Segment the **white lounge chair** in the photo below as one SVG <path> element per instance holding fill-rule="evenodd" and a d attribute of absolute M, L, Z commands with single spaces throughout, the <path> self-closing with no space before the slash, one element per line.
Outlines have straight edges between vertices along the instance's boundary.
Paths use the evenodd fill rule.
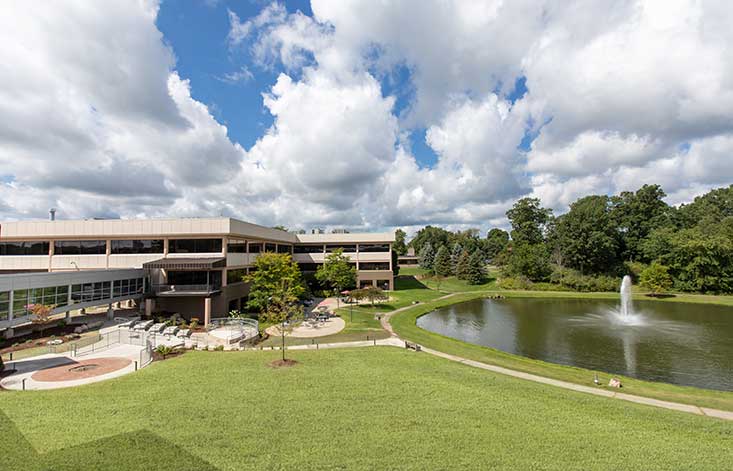
<path fill-rule="evenodd" d="M 146 320 L 148 321 L 141 321 L 138 323 L 134 325 L 134 330 L 143 331 L 145 331 L 149 329 L 154 323 L 154 321 L 150 320 Z"/>
<path fill-rule="evenodd" d="M 182 329 L 178 331 L 176 335 L 180 338 L 185 338 L 190 337 L 191 333 L 191 330 L 189 329 Z"/>
<path fill-rule="evenodd" d="M 168 326 L 162 331 L 163 335 L 174 335 L 178 332 L 179 328 L 180 327 L 174 326 Z"/>
<path fill-rule="evenodd" d="M 163 331 L 166 327 L 166 323 L 154 323 L 150 328 L 148 332 L 153 333 L 159 333 Z"/>

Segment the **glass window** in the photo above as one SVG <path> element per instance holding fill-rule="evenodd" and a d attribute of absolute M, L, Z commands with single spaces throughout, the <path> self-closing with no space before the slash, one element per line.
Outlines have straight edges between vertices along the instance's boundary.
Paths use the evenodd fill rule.
<path fill-rule="evenodd" d="M 164 249 L 164 243 L 162 239 L 155 239 L 151 240 L 111 240 L 111 254 L 136 254 L 159 253 L 163 253 Z"/>
<path fill-rule="evenodd" d="M 361 262 L 359 265 L 359 270 L 373 271 L 376 270 L 390 270 L 389 266 L 389 262 Z"/>
<path fill-rule="evenodd" d="M 298 254 L 317 253 L 324 253 L 324 245 L 295 245 L 294 248 L 294 253 Z"/>
<path fill-rule="evenodd" d="M 227 247 L 227 251 L 230 253 L 246 253 L 246 241 L 240 240 L 229 240 Z"/>
<path fill-rule="evenodd" d="M 390 244 L 359 244 L 359 252 L 390 252 Z"/>
<path fill-rule="evenodd" d="M 236 269 L 232 270 L 227 270 L 227 283 L 232 284 L 236 283 L 243 282 L 243 279 L 246 274 L 246 269 Z"/>
<path fill-rule="evenodd" d="M 299 267 L 302 272 L 315 272 L 321 264 L 315 263 L 301 263 L 300 262 Z"/>
<path fill-rule="evenodd" d="M 14 317 L 19 317 L 26 316 L 28 313 L 26 308 L 29 303 L 28 300 L 28 290 L 15 290 L 13 296 L 14 296 L 13 305 L 13 309 Z"/>
<path fill-rule="evenodd" d="M 104 255 L 106 252 L 106 241 L 102 240 L 92 240 L 88 241 L 54 241 L 54 255 Z"/>
<path fill-rule="evenodd" d="M 265 243 L 265 249 L 264 247 L 265 252 L 276 252 L 276 244 L 272 243 Z"/>
<path fill-rule="evenodd" d="M 279 245 L 278 243 L 277 248 L 277 252 L 280 253 L 291 253 L 291 247 L 293 246 L 287 245 Z"/>
<path fill-rule="evenodd" d="M 6 320 L 9 318 L 9 314 L 10 302 L 9 304 L 10 292 L 0 292 L 0 320 Z"/>
<path fill-rule="evenodd" d="M 260 253 L 262 250 L 262 244 L 260 243 L 249 243 L 249 253 Z"/>
<path fill-rule="evenodd" d="M 169 241 L 169 253 L 218 253 L 222 252 L 222 239 L 173 239 Z"/>
<path fill-rule="evenodd" d="M 356 245 L 345 245 L 339 244 L 337 245 L 326 245 L 326 251 L 327 253 L 331 253 L 338 249 L 342 249 L 343 252 L 356 252 Z"/>
<path fill-rule="evenodd" d="M 50 246 L 50 242 L 36 241 L 19 241 L 15 242 L 0 242 L 0 256 L 5 255 L 48 255 Z"/>

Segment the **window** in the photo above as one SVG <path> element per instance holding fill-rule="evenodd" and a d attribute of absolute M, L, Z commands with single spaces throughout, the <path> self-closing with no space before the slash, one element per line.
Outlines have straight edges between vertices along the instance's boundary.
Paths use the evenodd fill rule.
<path fill-rule="evenodd" d="M 93 240 L 89 241 L 54 241 L 54 255 L 102 255 L 106 254 L 106 241 L 102 240 Z"/>
<path fill-rule="evenodd" d="M 249 253 L 260 253 L 262 250 L 262 244 L 260 243 L 249 243 Z"/>
<path fill-rule="evenodd" d="M 352 252 L 352 253 L 357 251 L 356 246 L 357 245 L 327 245 L 326 247 L 326 251 L 327 253 L 331 253 L 338 249 L 342 249 L 344 253 L 345 252 Z"/>
<path fill-rule="evenodd" d="M 162 239 L 158 239 L 154 240 L 111 240 L 111 254 L 137 254 L 160 253 L 164 253 L 164 243 Z"/>
<path fill-rule="evenodd" d="M 301 263 L 300 262 L 299 267 L 302 272 L 315 272 L 321 264 L 315 263 Z"/>
<path fill-rule="evenodd" d="M 9 318 L 10 298 L 10 292 L 0 292 L 0 320 L 6 320 Z"/>
<path fill-rule="evenodd" d="M 232 284 L 236 283 L 243 282 L 243 279 L 246 275 L 246 269 L 236 269 L 232 270 L 227 270 L 227 283 Z"/>
<path fill-rule="evenodd" d="M 107 281 L 108 282 L 102 282 L 78 284 L 72 286 L 72 300 L 75 302 L 88 302 L 111 298 L 112 294 L 111 289 L 111 282 Z"/>
<path fill-rule="evenodd" d="M 373 271 L 378 270 L 390 270 L 390 266 L 389 262 L 363 262 L 359 264 L 359 270 Z"/>
<path fill-rule="evenodd" d="M 133 295 L 143 293 L 143 278 L 136 278 L 137 279 L 114 280 L 114 289 L 112 297 L 120 297 Z"/>
<path fill-rule="evenodd" d="M 291 250 L 292 246 L 288 245 L 277 245 L 277 253 L 291 253 Z"/>
<path fill-rule="evenodd" d="M 390 244 L 359 244 L 359 252 L 390 252 Z"/>
<path fill-rule="evenodd" d="M 218 253 L 222 252 L 222 239 L 174 239 L 169 241 L 169 253 Z"/>
<path fill-rule="evenodd" d="M 390 286 L 389 280 L 377 280 L 377 286 L 383 290 L 389 290 L 389 286 Z"/>
<path fill-rule="evenodd" d="M 320 253 L 324 252 L 324 245 L 295 245 L 294 248 L 294 254 Z"/>
<path fill-rule="evenodd" d="M 265 252 L 276 252 L 276 244 L 272 243 L 265 243 Z"/>
<path fill-rule="evenodd" d="M 28 290 L 15 290 L 13 293 L 13 313 L 15 318 L 20 317 L 26 316 L 29 314 L 26 308 L 29 303 L 28 300 Z"/>
<path fill-rule="evenodd" d="M 240 240 L 231 240 L 228 242 L 227 249 L 228 253 L 246 253 L 246 241 Z"/>
<path fill-rule="evenodd" d="M 49 251 L 50 243 L 41 241 L 20 241 L 16 242 L 0 242 L 0 256 L 5 255 L 48 255 Z"/>

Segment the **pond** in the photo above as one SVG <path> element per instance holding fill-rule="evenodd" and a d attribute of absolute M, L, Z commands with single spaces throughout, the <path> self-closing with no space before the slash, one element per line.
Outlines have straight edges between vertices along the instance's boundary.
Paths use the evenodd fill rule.
<path fill-rule="evenodd" d="M 458 304 L 439 309 L 419 318 L 416 324 L 421 328 L 467 342 L 490 347 L 510 353 L 559 364 L 574 366 L 647 380 L 719 390 L 733 391 L 733 308 L 724 306 L 652 301 L 633 301 L 633 313 L 621 313 L 619 300 L 511 298 L 499 300 L 481 299 Z"/>

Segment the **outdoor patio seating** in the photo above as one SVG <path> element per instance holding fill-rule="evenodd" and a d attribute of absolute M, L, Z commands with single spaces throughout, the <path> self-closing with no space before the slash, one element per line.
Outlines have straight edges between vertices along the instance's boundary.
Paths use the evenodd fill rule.
<path fill-rule="evenodd" d="M 154 323 L 154 321 L 150 320 L 146 320 L 148 321 L 141 321 L 138 323 L 134 325 L 134 330 L 143 331 L 148 330 Z"/>
<path fill-rule="evenodd" d="M 149 332 L 152 333 L 159 333 L 163 331 L 166 327 L 166 323 L 155 323 L 150 327 Z"/>
<path fill-rule="evenodd" d="M 191 330 L 189 329 L 180 329 L 176 334 L 177 337 L 181 338 L 185 338 L 190 337 L 191 333 Z"/>
<path fill-rule="evenodd" d="M 179 327 L 175 326 L 168 326 L 162 331 L 163 335 L 174 335 L 179 331 Z"/>

